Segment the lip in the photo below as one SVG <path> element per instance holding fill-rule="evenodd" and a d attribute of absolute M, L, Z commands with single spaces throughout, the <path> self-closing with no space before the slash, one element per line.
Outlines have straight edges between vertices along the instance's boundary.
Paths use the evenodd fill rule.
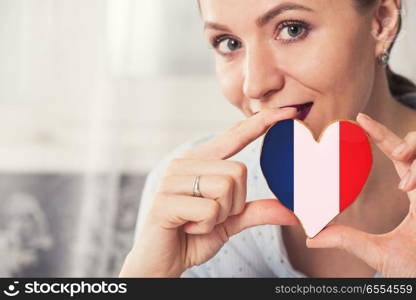
<path fill-rule="evenodd" d="M 308 103 L 290 105 L 279 107 L 282 108 L 289 107 L 293 107 L 297 109 L 297 113 L 296 118 L 302 121 L 304 121 L 307 117 L 310 112 L 312 107 L 314 103 L 312 102 L 306 102 Z"/>

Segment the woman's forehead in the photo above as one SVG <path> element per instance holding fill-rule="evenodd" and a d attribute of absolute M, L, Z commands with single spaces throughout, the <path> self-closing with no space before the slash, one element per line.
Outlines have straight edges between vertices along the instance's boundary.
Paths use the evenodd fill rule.
<path fill-rule="evenodd" d="M 318 13 L 324 13 L 330 11 L 337 11 L 344 10 L 347 6 L 351 7 L 351 0 L 338 1 L 340 0 L 310 0 L 306 1 L 302 0 L 224 0 L 199 0 L 199 4 L 202 16 L 204 20 L 211 20 L 223 18 L 228 18 L 235 16 L 246 18 L 250 18 L 254 16 L 258 16 L 272 10 L 278 10 L 282 12 L 287 11 L 307 11 L 314 11 Z"/>

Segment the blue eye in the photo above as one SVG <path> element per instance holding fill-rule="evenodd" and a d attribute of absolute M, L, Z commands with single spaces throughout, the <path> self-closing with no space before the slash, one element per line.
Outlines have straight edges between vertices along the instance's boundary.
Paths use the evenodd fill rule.
<path fill-rule="evenodd" d="M 226 55 L 231 53 L 241 48 L 242 44 L 241 42 L 236 39 L 229 37 L 218 37 L 214 43 L 214 48 L 216 48 L 221 54 Z"/>
<path fill-rule="evenodd" d="M 306 36 L 308 32 L 308 26 L 306 23 L 299 21 L 287 21 L 278 25 L 278 32 L 277 39 L 283 42 L 291 42 L 302 38 Z"/>
<path fill-rule="evenodd" d="M 304 29 L 302 27 L 298 26 L 288 26 L 290 27 L 286 27 L 285 30 L 287 33 L 287 35 L 290 39 L 290 37 L 294 38 L 301 34 L 302 33 Z"/>

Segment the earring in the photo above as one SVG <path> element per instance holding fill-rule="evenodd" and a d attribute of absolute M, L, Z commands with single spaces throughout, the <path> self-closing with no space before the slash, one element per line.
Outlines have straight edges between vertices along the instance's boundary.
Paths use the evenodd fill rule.
<path fill-rule="evenodd" d="M 386 67 L 388 64 L 390 56 L 387 50 L 384 50 L 384 52 L 382 54 L 378 56 L 378 60 L 379 64 L 383 66 L 384 67 Z"/>

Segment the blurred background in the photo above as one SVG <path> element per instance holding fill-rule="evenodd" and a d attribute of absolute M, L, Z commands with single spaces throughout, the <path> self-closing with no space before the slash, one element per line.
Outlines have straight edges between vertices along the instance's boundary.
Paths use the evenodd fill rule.
<path fill-rule="evenodd" d="M 222 131 L 244 117 L 224 99 L 215 78 L 213 56 L 204 37 L 195 0 L 0 0 L 0 256 L 0 276 L 90 276 L 94 277 L 117 276 L 124 258 L 131 246 L 142 188 L 147 173 L 171 150 L 188 141 L 210 133 Z M 392 56 L 392 68 L 416 81 L 416 1 L 405 0 L 404 29 Z"/>

